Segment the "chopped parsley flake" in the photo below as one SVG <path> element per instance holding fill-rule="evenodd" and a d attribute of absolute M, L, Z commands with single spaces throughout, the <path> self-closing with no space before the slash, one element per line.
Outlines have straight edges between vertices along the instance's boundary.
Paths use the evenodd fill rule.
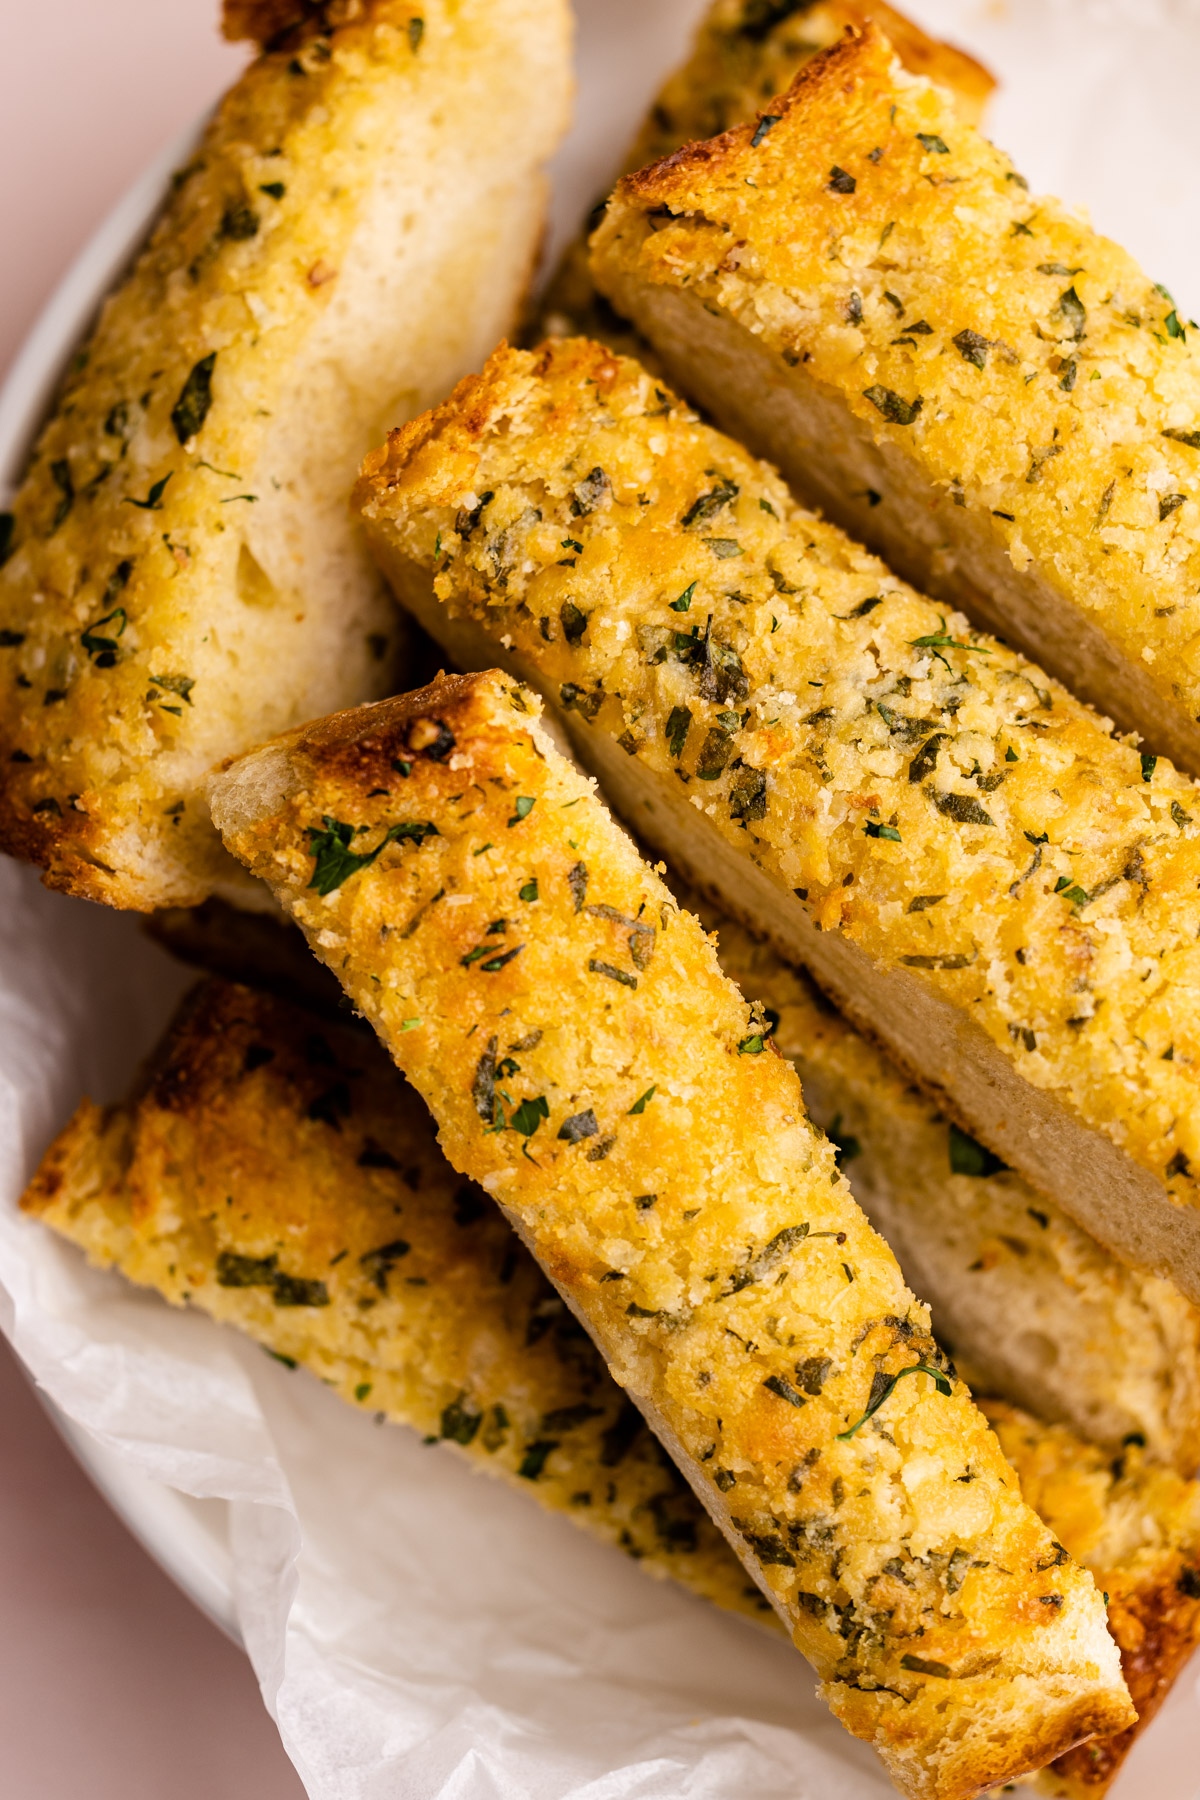
<path fill-rule="evenodd" d="M 599 1134 L 599 1126 L 593 1109 L 588 1108 L 565 1119 L 557 1134 L 558 1139 L 571 1143 L 576 1143 Z"/>
<path fill-rule="evenodd" d="M 766 1378 L 762 1384 L 768 1390 L 794 1407 L 799 1408 L 807 1404 L 805 1396 L 784 1377 L 773 1375 Z"/>
<path fill-rule="evenodd" d="M 510 1128 L 514 1130 L 527 1139 L 537 1131 L 541 1122 L 549 1119 L 549 1108 L 545 1096 L 539 1096 L 535 1098 L 525 1098 L 515 1109 L 509 1121 Z"/>
<path fill-rule="evenodd" d="M 588 971 L 592 973 L 602 975 L 622 985 L 635 989 L 638 984 L 637 977 L 610 964 L 595 958 L 589 958 L 587 965 Z"/>
<path fill-rule="evenodd" d="M 353 826 L 324 815 L 324 830 L 309 826 L 310 852 L 315 858 L 313 874 L 308 886 L 324 897 L 335 891 L 352 875 L 370 866 L 388 844 L 400 840 L 412 840 L 419 846 L 426 837 L 440 835 L 432 822 L 407 822 L 391 826 L 373 850 L 358 854 L 349 847 L 354 836 L 367 828 Z"/>
<path fill-rule="evenodd" d="M 739 492 L 738 485 L 728 480 L 723 480 L 696 500 L 683 516 L 681 522 L 682 527 L 687 529 L 710 518 L 723 507 L 735 499 Z"/>
<path fill-rule="evenodd" d="M 1006 1170 L 1008 1166 L 989 1149 L 956 1125 L 952 1123 L 949 1128 L 949 1140 L 948 1145 L 950 1170 L 954 1174 L 977 1178 L 986 1178 Z"/>
<path fill-rule="evenodd" d="M 918 1363 L 907 1367 L 890 1377 L 877 1370 L 872 1385 L 872 1392 L 865 1412 L 852 1426 L 837 1435 L 837 1441 L 847 1441 L 869 1420 L 890 1397 L 900 1381 L 907 1375 L 926 1374 L 934 1381 L 937 1392 L 945 1397 L 950 1397 L 954 1391 L 949 1377 L 940 1370 L 923 1363 Z"/>
<path fill-rule="evenodd" d="M 665 728 L 665 735 L 672 758 L 676 761 L 680 759 L 692 721 L 692 715 L 688 707 L 676 706 L 670 711 Z"/>
<path fill-rule="evenodd" d="M 138 500 L 127 496 L 124 503 L 147 511 L 161 510 L 162 496 L 172 476 L 173 470 L 151 486 L 145 500 Z"/>
<path fill-rule="evenodd" d="M 975 330 L 965 329 L 956 334 L 952 340 L 964 359 L 981 370 L 986 367 L 991 341 Z"/>
<path fill-rule="evenodd" d="M 59 490 L 60 496 L 51 525 L 51 535 L 59 528 L 71 511 L 75 497 L 71 469 L 68 459 L 60 459 L 51 463 L 50 474 Z"/>
<path fill-rule="evenodd" d="M 936 657 L 952 673 L 951 666 L 942 652 L 944 648 L 955 648 L 968 653 L 987 655 L 992 653 L 989 647 L 965 643 L 947 634 L 945 616 L 939 614 L 940 627 L 938 632 L 927 634 L 909 642 L 911 647 L 932 649 Z"/>
<path fill-rule="evenodd" d="M 544 1439 L 532 1442 L 526 1446 L 523 1457 L 517 1472 L 519 1477 L 529 1480 L 537 1480 L 541 1475 L 550 1454 L 559 1447 L 557 1440 Z"/>
<path fill-rule="evenodd" d="M 127 614 L 124 607 L 119 606 L 84 629 L 81 635 L 81 642 L 88 655 L 94 658 L 97 667 L 110 667 L 114 665 L 118 648 L 118 640 L 126 628 Z M 109 628 L 107 634 L 103 628 Z"/>
<path fill-rule="evenodd" d="M 212 378 L 217 352 L 212 352 L 198 361 L 192 368 L 188 375 L 170 416 L 179 444 L 185 444 L 202 430 L 212 403 Z"/>
<path fill-rule="evenodd" d="M 911 402 L 906 401 L 892 390 L 876 384 L 863 391 L 864 395 L 888 421 L 903 426 L 911 426 L 924 405 L 923 396 L 918 396 Z"/>

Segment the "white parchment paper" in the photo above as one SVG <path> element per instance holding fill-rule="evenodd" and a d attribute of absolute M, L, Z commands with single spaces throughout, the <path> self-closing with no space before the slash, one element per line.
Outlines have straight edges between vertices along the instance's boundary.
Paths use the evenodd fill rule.
<path fill-rule="evenodd" d="M 785 1645 L 663 1583 L 403 1430 L 379 1427 L 232 1334 L 85 1267 L 77 1253 L 17 1214 L 16 1201 L 44 1148 L 85 1091 L 101 1101 L 120 1095 L 190 979 L 142 937 L 135 920 L 44 892 L 30 871 L 0 860 L 0 1325 L 56 1407 L 126 1468 L 225 1508 L 235 1618 L 284 1739 L 313 1800 L 878 1800 L 891 1791 L 868 1751 L 845 1736 L 815 1699 L 807 1666 Z M 908 0 L 917 19 L 983 57 L 1004 82 L 989 123 L 1033 185 L 1088 205 L 1097 225 L 1126 243 L 1177 298 L 1182 317 L 1200 307 L 1200 136 L 1193 124 L 1200 79 L 1200 0 Z M 607 181 L 661 76 L 679 57 L 701 0 L 586 0 L 581 9 L 579 122 L 559 160 L 551 253 Z M 1113 1799 L 1196 1800 L 1200 1709 L 1190 1671 L 1122 1774 Z"/>

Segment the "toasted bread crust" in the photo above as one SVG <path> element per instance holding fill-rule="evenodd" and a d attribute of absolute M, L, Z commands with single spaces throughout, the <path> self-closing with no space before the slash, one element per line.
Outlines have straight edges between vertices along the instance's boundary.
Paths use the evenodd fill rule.
<path fill-rule="evenodd" d="M 920 597 L 835 529 L 798 509 L 773 471 L 703 424 L 637 365 L 588 342 L 560 339 L 536 354 L 504 350 L 431 416 L 396 434 L 368 460 L 355 497 L 378 555 L 405 599 L 460 656 L 502 658 L 549 694 L 638 827 L 694 879 L 814 968 L 859 1025 L 879 1035 L 942 1106 L 1118 1254 L 1173 1278 L 1195 1300 L 1200 1293 L 1198 1045 L 1189 1037 L 1200 918 L 1200 789 L 1163 760 L 1148 762 L 1032 664 Z"/>
<path fill-rule="evenodd" d="M 895 1386 L 901 1370 L 938 1354 L 885 1246 L 868 1228 L 837 1175 L 830 1148 L 804 1120 L 794 1072 L 764 1044 L 760 1022 L 719 972 L 711 948 L 537 727 L 535 698 L 495 674 L 442 680 L 423 692 L 296 732 L 240 760 L 213 786 L 213 815 L 228 846 L 268 883 L 431 1105 L 448 1159 L 492 1192 L 600 1345 L 620 1383 L 643 1410 L 823 1678 L 828 1699 L 845 1726 L 874 1743 L 905 1793 L 962 1797 L 1129 1717 L 1095 1591 L 1080 1571 L 1060 1567 L 1047 1588 L 1045 1528 L 1014 1502 L 1009 1479 L 961 1386 L 944 1396 L 927 1376 Z M 953 1548 L 990 1546 L 951 1595 L 943 1575 Z M 942 1668 L 970 1686 L 947 1718 Z M 348 865 L 329 838 L 370 846 Z M 911 1453 L 925 1473 L 908 1489 L 901 1473 Z M 882 1568 L 898 1554 L 911 1588 Z M 1005 1742 L 981 1724 L 1005 1718 Z M 865 1353 L 882 1372 L 865 1385 Z"/>
<path fill-rule="evenodd" d="M 931 35 L 883 0 L 824 0 L 764 23 L 755 0 L 715 0 L 701 21 L 689 57 L 658 94 L 627 159 L 626 167 L 633 172 L 673 152 L 684 144 L 707 139 L 773 110 L 773 96 L 784 94 L 803 65 L 838 43 L 848 30 L 861 30 L 870 19 L 884 32 L 905 68 L 950 90 L 960 114 L 976 126 L 996 82 L 978 60 Z"/>
<path fill-rule="evenodd" d="M 222 0 L 222 35 L 229 41 L 253 41 L 261 48 L 293 48 L 309 37 L 328 32 L 361 18 L 368 10 L 369 0 Z M 410 10 L 406 8 L 398 16 L 406 19 Z"/>
<path fill-rule="evenodd" d="M 0 847 L 43 866 L 49 886 L 132 909 L 195 902 L 243 879 L 217 843 L 200 794 L 203 775 L 216 760 L 296 721 L 394 689 L 404 661 L 404 626 L 346 515 L 344 499 L 363 449 L 391 418 L 410 415 L 479 357 L 515 317 L 536 250 L 543 187 L 537 169 L 566 119 L 568 28 L 565 0 L 432 0 L 420 10 L 402 0 L 368 0 L 311 12 L 310 25 L 258 58 L 226 96 L 188 167 L 180 172 L 152 237 L 73 364 L 0 536 Z M 474 97 L 486 83 L 504 148 L 479 140 Z M 242 22 L 267 28 L 271 7 Z"/>
<path fill-rule="evenodd" d="M 1032 199 L 1010 162 L 967 125 L 938 91 L 899 70 L 885 38 L 870 25 L 806 67 L 776 109 L 779 121 L 756 146 L 746 126 L 681 151 L 621 182 L 593 242 L 593 271 L 602 292 L 647 335 L 675 380 L 904 574 L 1013 640 L 1106 713 L 1193 772 L 1200 770 L 1200 687 L 1191 604 L 1200 567 L 1200 513 L 1192 498 L 1200 401 L 1200 348 L 1166 295 L 1124 253 L 1055 200 Z"/>

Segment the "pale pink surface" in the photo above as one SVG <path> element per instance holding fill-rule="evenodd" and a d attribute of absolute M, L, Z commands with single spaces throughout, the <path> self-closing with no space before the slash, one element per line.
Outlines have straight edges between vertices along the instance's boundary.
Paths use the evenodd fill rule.
<path fill-rule="evenodd" d="M 0 1338 L 0 1788 L 7 1800 L 291 1800 L 304 1798 L 245 1658 L 180 1593 L 120 1524 L 57 1436 Z M 0 373 L 6 368 L 49 293 L 82 243 L 137 173 L 217 96 L 244 60 L 244 50 L 221 44 L 216 34 L 217 0 L 59 0 L 34 8 L 0 0 L 5 95 L 0 110 L 0 240 L 5 250 L 0 296 Z"/>
<path fill-rule="evenodd" d="M 0 371 L 7 366 L 49 292 L 77 250 L 136 175 L 214 100 L 246 60 L 246 47 L 222 44 L 217 31 L 219 0 L 55 0 L 39 6 L 0 0 L 0 39 L 3 43 L 3 101 L 0 105 L 0 242 L 3 246 L 3 281 L 0 285 Z"/>

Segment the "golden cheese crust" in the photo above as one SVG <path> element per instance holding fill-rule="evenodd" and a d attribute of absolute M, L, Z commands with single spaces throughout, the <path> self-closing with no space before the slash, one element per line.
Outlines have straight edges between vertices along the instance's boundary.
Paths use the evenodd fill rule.
<path fill-rule="evenodd" d="M 81 1247 L 94 1262 L 245 1331 L 276 1356 L 307 1368 L 349 1402 L 416 1428 L 637 1558 L 651 1574 L 672 1576 L 706 1599 L 771 1625 L 778 1623 L 696 1498 L 605 1370 L 594 1348 L 485 1196 L 455 1175 L 437 1151 L 429 1114 L 369 1035 L 344 1023 L 334 1028 L 290 1004 L 212 980 L 187 1000 L 142 1089 L 126 1105 L 104 1111 L 86 1103 L 49 1151 L 23 1200 L 24 1209 Z M 1143 1729 L 1196 1636 L 1200 1554 L 1196 1483 L 1164 1477 L 1128 1445 L 1118 1468 L 1081 1440 L 998 1401 L 983 1405 L 1043 1522 L 1109 1594 L 1109 1613 Z M 1068 1754 L 1042 1780 L 1054 1792 L 1099 1796 L 1128 1746 L 1124 1733 Z M 779 990 L 781 1042 L 800 1015 Z M 1060 1786 L 1078 1761 L 1083 1785 Z"/>
<path fill-rule="evenodd" d="M 537 700 L 498 674 L 445 678 L 424 691 L 303 728 L 237 761 L 213 786 L 213 816 L 228 847 L 269 885 L 431 1106 L 448 1160 L 494 1195 L 598 1343 L 619 1383 L 642 1408 L 813 1664 L 840 1721 L 874 1744 L 905 1793 L 963 1797 L 1129 1718 L 1096 1591 L 1028 1510 L 967 1392 L 950 1374 L 890 1254 L 853 1204 L 828 1144 L 805 1119 L 796 1075 L 765 1039 L 763 1021 L 722 975 L 703 930 L 672 898 L 536 723 Z"/>
<path fill-rule="evenodd" d="M 1108 1599 L 1109 1627 L 1121 1651 L 1122 1665 L 1138 1715 L 1137 1724 L 1124 1732 L 1076 1749 L 1055 1761 L 1035 1783 L 1040 1791 L 1069 1800 L 1097 1800 L 1113 1781 L 1135 1738 L 1147 1727 L 1200 1638 L 1200 1483 L 1147 1463 L 1139 1446 L 1129 1443 L 1116 1460 L 1061 1426 L 1049 1426 L 1001 1400 L 981 1403 L 1019 1477 L 1025 1499 L 1040 1512 L 1065 1548 L 1091 1570 Z"/>
<path fill-rule="evenodd" d="M 930 36 L 889 5 L 855 0 L 821 0 L 806 6 L 763 4 L 761 0 L 716 0 L 699 24 L 688 60 L 661 88 L 622 166 L 633 171 L 674 151 L 688 141 L 709 138 L 757 115 L 788 87 L 801 66 L 839 40 L 848 27 L 861 27 L 869 16 L 884 29 L 905 67 L 952 89 L 959 111 L 976 125 L 995 82 L 975 59 Z M 646 348 L 595 292 L 585 243 L 581 238 L 568 248 L 539 305 L 537 336 L 587 334 L 629 353 L 647 355 Z"/>
<path fill-rule="evenodd" d="M 593 272 L 603 293 L 649 337 L 675 379 L 917 584 L 943 593 L 1011 637 L 1157 751 L 1200 771 L 1200 503 L 1195 494 L 1200 433 L 1200 344 L 1170 298 L 1126 254 L 1057 200 L 1033 197 L 1009 161 L 960 117 L 947 95 L 900 70 L 882 33 L 869 25 L 808 66 L 771 110 L 779 120 L 762 138 L 744 124 L 707 143 L 693 145 L 621 181 L 593 242 Z M 739 411 L 731 360 L 739 356 L 744 405 Z M 712 342 L 683 323 L 712 321 Z"/>
<path fill-rule="evenodd" d="M 249 1334 L 277 1357 L 303 1365 L 348 1401 L 449 1445 L 642 1561 L 652 1573 L 671 1575 L 714 1602 L 760 1619 L 774 1616 L 636 1411 L 612 1383 L 594 1347 L 483 1192 L 454 1173 L 438 1151 L 428 1110 L 368 1033 L 233 984 L 209 980 L 190 997 L 156 1058 L 148 1084 L 127 1105 L 104 1111 L 86 1102 L 52 1147 L 22 1201 L 25 1209 L 85 1248 L 92 1260 Z"/>
<path fill-rule="evenodd" d="M 192 902 L 242 878 L 216 842 L 198 784 L 212 762 L 300 719 L 392 690 L 403 662 L 403 625 L 346 517 L 344 500 L 363 450 L 389 422 L 417 411 L 475 360 L 513 318 L 536 246 L 542 191 L 535 170 L 563 119 L 568 81 L 566 8 L 557 1 L 366 1 L 318 16 L 257 59 L 227 96 L 172 191 L 149 243 L 73 363 L 0 538 L 0 847 L 43 866 L 49 885 L 126 908 Z M 504 155 L 470 130 L 484 68 Z M 434 211 L 445 205 L 470 241 L 445 244 L 446 217 L 404 221 L 418 185 Z"/>
<path fill-rule="evenodd" d="M 840 1001 L 992 1146 L 1111 1247 L 1200 1293 L 1196 1167 L 1200 1162 L 1195 986 L 1200 974 L 1200 792 L 1164 760 L 1146 759 L 1024 658 L 922 598 L 836 529 L 798 508 L 772 470 L 702 423 L 637 364 L 581 340 L 555 341 L 536 354 L 504 350 L 439 409 L 392 436 L 367 462 L 355 496 L 375 550 L 403 598 L 458 657 L 502 658 L 550 695 L 639 828 L 736 909 L 748 908 L 834 984 Z M 1068 1125 L 1086 1154 L 1109 1157 L 1094 1178 L 1050 1158 Z M 1030 1106 L 1053 1106 L 1054 1132 L 1027 1133 Z M 966 1086 L 986 1052 L 987 1084 Z"/>

